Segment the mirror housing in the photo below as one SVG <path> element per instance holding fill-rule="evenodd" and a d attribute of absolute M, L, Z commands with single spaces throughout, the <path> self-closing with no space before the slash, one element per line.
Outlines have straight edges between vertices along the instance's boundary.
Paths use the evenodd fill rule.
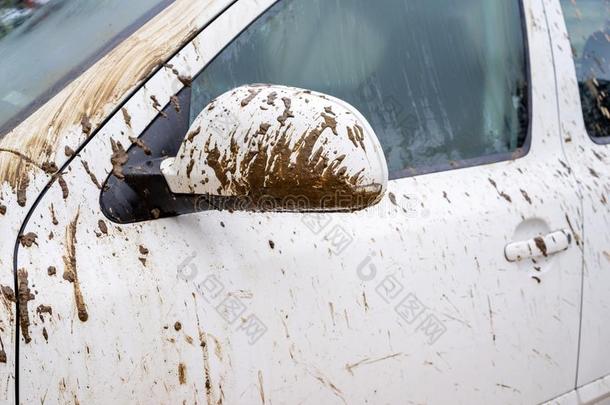
<path fill-rule="evenodd" d="M 364 117 L 352 105 L 333 97 L 302 89 L 273 85 L 249 85 L 239 87 L 223 94 L 206 106 L 194 121 L 182 144 L 176 157 L 165 159 L 161 164 L 161 170 L 172 193 L 224 197 L 239 199 L 242 209 L 264 211 L 354 211 L 374 205 L 382 198 L 387 187 L 388 171 L 382 148 L 373 130 Z"/>

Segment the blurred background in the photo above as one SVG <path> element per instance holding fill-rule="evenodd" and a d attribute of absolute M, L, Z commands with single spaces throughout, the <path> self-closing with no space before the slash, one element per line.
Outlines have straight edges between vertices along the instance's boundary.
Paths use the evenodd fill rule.
<path fill-rule="evenodd" d="M 102 56 L 173 1 L 171 0 L 0 0 L 0 138 L 17 123 L 21 121 Z"/>
<path fill-rule="evenodd" d="M 54 0 L 0 0 L 0 39 L 7 35 L 12 30 L 19 26 L 28 19 L 28 17 L 32 16 L 35 10 L 48 3 Z"/>

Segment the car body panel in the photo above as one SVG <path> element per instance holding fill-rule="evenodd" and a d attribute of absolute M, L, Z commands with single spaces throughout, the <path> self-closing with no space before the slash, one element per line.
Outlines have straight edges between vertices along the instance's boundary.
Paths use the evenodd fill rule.
<path fill-rule="evenodd" d="M 80 402 L 256 402 L 404 402 L 406 395 L 414 402 L 492 402 L 496 403 L 541 402 L 572 389 L 576 376 L 582 254 L 575 246 L 537 262 L 508 263 L 503 255 L 506 244 L 561 229 L 580 230 L 580 206 L 573 177 L 563 162 L 551 51 L 542 2 L 524 1 L 531 69 L 532 137 L 529 153 L 519 159 L 390 181 L 389 192 L 379 205 L 358 213 L 321 215 L 206 212 L 128 225 L 111 224 L 100 211 L 98 185 L 112 170 L 113 144 L 130 145 L 129 138 L 142 132 L 174 94 L 252 20 L 274 1 L 239 1 L 208 26 L 125 103 L 86 144 L 61 172 L 70 195 L 56 182 L 40 198 L 23 230 L 38 235 L 37 243 L 18 249 L 17 267 L 28 271 L 28 285 L 38 293 L 23 305 L 30 321 L 26 329 L 32 340 L 20 346 L 20 391 L 23 401 Z M 60 153 L 64 136 L 79 145 L 85 140 L 79 120 L 63 130 L 54 151 Z M 58 271 L 49 276 L 49 265 Z"/>
<path fill-rule="evenodd" d="M 579 191 L 582 195 L 584 223 L 583 245 L 584 263 L 582 318 L 578 379 L 577 384 L 580 387 L 610 375 L 610 324 L 607 319 L 610 308 L 610 211 L 608 199 L 610 199 L 610 144 L 596 143 L 589 136 L 585 127 L 572 52 L 560 2 L 553 0 L 546 0 L 557 75 L 559 108 L 561 116 L 561 133 L 565 151 L 570 164 L 578 181 Z M 605 394 L 610 394 L 608 389 Z"/>

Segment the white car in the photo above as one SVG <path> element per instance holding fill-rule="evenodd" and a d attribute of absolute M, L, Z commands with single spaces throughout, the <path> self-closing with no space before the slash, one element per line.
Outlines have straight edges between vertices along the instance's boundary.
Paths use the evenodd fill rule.
<path fill-rule="evenodd" d="M 610 403 L 610 5 L 607 0 L 383 0 L 151 0 L 84 2 L 51 1 L 0 40 L 0 403 L 83 404 L 365 404 Z"/>

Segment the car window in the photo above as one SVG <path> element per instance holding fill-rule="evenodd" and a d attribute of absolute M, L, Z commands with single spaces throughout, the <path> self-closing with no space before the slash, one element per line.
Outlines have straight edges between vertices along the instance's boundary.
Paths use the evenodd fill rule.
<path fill-rule="evenodd" d="M 0 134 L 4 134 L 12 127 L 62 88 L 71 78 L 75 77 L 124 37 L 132 32 L 171 2 L 164 0 L 0 0 L 0 79 Z"/>
<path fill-rule="evenodd" d="M 482 157 L 508 156 L 524 145 L 527 133 L 527 68 L 520 5 L 517 1 L 464 0 L 457 3 L 452 0 L 387 0 L 381 3 L 368 0 L 280 0 L 222 51 L 194 80 L 192 86 L 191 121 L 215 97 L 232 88 L 249 83 L 267 83 L 287 85 L 323 92 L 350 102 L 366 116 L 379 137 L 387 158 L 391 178 L 471 164 Z"/>
<path fill-rule="evenodd" d="M 610 137 L 610 100 L 608 96 L 610 88 L 610 0 L 561 0 L 567 27 L 570 37 L 581 98 L 582 110 L 586 128 L 590 136 L 596 139 Z"/>

